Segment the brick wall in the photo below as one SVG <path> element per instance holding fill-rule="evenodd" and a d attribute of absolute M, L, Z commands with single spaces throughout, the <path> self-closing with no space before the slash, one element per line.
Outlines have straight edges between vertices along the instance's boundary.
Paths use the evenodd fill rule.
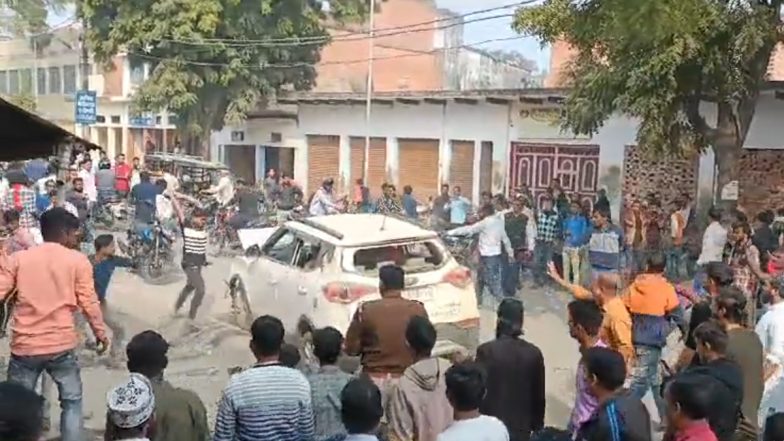
<path fill-rule="evenodd" d="M 762 211 L 768 209 L 776 210 L 784 206 L 784 164 L 784 150 L 743 150 L 737 165 L 740 171 L 739 178 L 739 204 L 745 211 L 748 216 L 752 218 Z"/>
<path fill-rule="evenodd" d="M 644 154 L 640 149 L 630 145 L 625 147 L 623 167 L 622 192 L 623 201 L 628 202 L 635 199 L 642 199 L 651 194 L 657 195 L 663 206 L 668 212 L 673 206 L 673 202 L 679 196 L 686 192 L 692 196 L 692 200 L 696 199 L 698 179 L 699 158 L 685 159 L 660 155 L 652 157 Z"/>

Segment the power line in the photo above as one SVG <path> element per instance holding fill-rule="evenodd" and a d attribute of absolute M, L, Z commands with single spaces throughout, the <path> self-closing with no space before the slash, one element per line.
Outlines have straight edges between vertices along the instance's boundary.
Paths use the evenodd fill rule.
<path fill-rule="evenodd" d="M 314 63 L 299 62 L 297 63 L 273 63 L 261 65 L 251 65 L 232 63 L 202 62 L 185 60 L 178 58 L 172 58 L 160 57 L 142 53 L 128 52 L 129 54 L 143 58 L 162 62 L 169 61 L 186 65 L 209 67 L 226 67 L 256 69 L 265 69 L 269 68 L 280 69 L 287 69 L 303 67 L 309 67 L 333 65 L 344 65 L 362 63 L 367 63 L 370 58 Z M 433 50 L 379 57 L 373 57 L 373 61 L 382 60 L 396 59 L 429 55 L 440 52 L 463 48 L 471 48 L 474 46 L 497 42 L 515 40 L 525 38 L 525 36 L 520 35 L 516 36 L 491 39 L 468 44 L 444 48 L 437 48 Z M 402 48 L 398 50 L 407 50 Z"/>
<path fill-rule="evenodd" d="M 362 40 L 368 38 L 368 33 L 364 31 L 344 34 L 336 37 L 324 36 L 302 37 L 291 37 L 273 38 L 260 40 L 223 38 L 182 38 L 178 39 L 172 38 L 160 39 L 164 41 L 185 44 L 221 43 L 232 46 L 252 45 L 273 45 L 277 43 L 301 43 L 318 44 L 322 42 Z M 463 14 L 446 17 L 405 25 L 383 28 L 379 28 L 374 30 L 378 37 L 401 34 L 394 31 L 408 30 L 419 28 L 418 32 L 429 31 L 433 27 L 420 27 L 443 22 L 454 22 L 466 17 L 500 10 L 529 5 L 537 2 L 539 0 L 525 0 L 496 7 L 473 11 Z M 450 26 L 458 26 L 474 22 L 511 16 L 513 14 L 504 14 L 495 16 L 454 23 Z"/>

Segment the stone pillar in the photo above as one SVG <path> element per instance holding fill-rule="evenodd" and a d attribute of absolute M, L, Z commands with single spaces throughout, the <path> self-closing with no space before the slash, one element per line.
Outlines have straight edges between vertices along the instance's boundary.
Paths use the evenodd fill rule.
<path fill-rule="evenodd" d="M 400 187 L 399 178 L 399 147 L 398 138 L 394 137 L 386 137 L 386 170 L 387 178 L 398 187 Z"/>
<path fill-rule="evenodd" d="M 350 164 L 351 158 L 350 135 L 340 135 L 339 140 L 339 166 L 337 187 L 342 192 L 346 193 L 350 192 L 352 186 L 350 181 L 351 163 Z"/>

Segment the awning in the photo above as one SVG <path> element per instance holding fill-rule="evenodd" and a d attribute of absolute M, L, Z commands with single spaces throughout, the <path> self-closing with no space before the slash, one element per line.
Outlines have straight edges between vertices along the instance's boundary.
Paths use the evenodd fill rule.
<path fill-rule="evenodd" d="M 80 144 L 89 149 L 99 149 L 98 145 L 79 137 L 56 124 L 0 98 L 0 161 L 13 161 L 29 159 L 40 157 L 47 157 L 56 153 L 56 147 L 67 144 Z"/>

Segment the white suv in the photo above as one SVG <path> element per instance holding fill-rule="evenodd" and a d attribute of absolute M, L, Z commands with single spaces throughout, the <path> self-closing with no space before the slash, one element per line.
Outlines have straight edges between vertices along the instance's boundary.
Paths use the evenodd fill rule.
<path fill-rule="evenodd" d="M 345 334 L 352 316 L 360 303 L 380 298 L 378 291 L 378 270 L 382 265 L 397 264 L 406 272 L 404 297 L 421 301 L 436 327 L 442 352 L 448 351 L 444 346 L 455 344 L 472 352 L 477 348 L 479 336 L 479 312 L 470 270 L 460 265 L 449 253 L 436 233 L 404 220 L 377 214 L 340 214 L 290 221 L 281 226 L 259 230 L 240 230 L 240 238 L 246 251 L 245 256 L 237 258 L 232 264 L 229 286 L 236 312 L 245 312 L 244 324 L 248 324 L 254 316 L 269 314 L 278 317 L 284 322 L 287 332 L 302 335 L 308 332 L 306 324 L 317 327 L 333 326 Z"/>

